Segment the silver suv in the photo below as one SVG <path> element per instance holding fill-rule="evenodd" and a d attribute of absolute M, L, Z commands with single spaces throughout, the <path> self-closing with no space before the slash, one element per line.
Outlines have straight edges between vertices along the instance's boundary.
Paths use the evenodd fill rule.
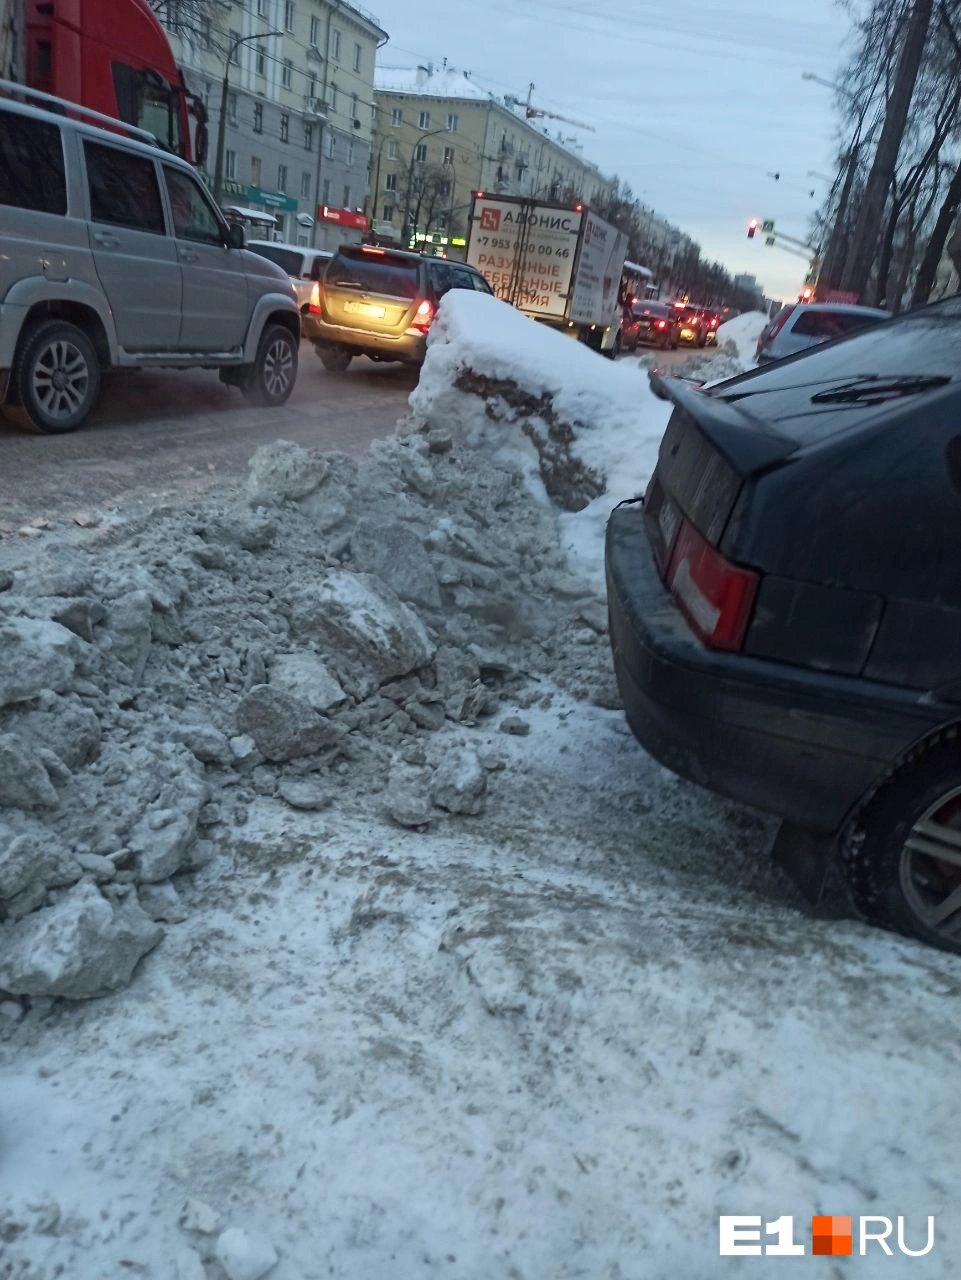
<path fill-rule="evenodd" d="M 880 321 L 892 319 L 891 314 L 883 310 L 852 304 L 822 303 L 799 303 L 783 306 L 761 333 L 758 340 L 756 357 L 759 364 L 786 357 L 836 338 L 852 334 Z"/>
<path fill-rule="evenodd" d="M 103 371 L 118 368 L 157 366 L 218 368 L 223 382 L 237 386 L 252 403 L 277 407 L 288 399 L 297 377 L 300 317 L 289 278 L 279 267 L 244 249 L 243 230 L 229 226 L 189 164 L 151 144 L 151 135 L 67 103 L 0 80 L 0 132 L 0 404 L 17 406 L 40 431 L 59 434 L 80 427 L 96 401 Z M 109 131 L 80 120 L 80 116 L 110 123 Z"/>

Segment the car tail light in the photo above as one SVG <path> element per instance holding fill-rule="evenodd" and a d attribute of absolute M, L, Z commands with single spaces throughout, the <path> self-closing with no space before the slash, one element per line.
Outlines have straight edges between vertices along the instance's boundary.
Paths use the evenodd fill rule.
<path fill-rule="evenodd" d="M 309 314 L 316 315 L 320 315 L 322 310 L 321 304 L 322 300 L 321 287 L 319 282 L 314 282 L 311 289 L 308 308 Z"/>
<path fill-rule="evenodd" d="M 386 256 L 386 250 L 378 246 L 365 244 L 361 246 L 361 252 L 367 254 L 379 256 Z"/>
<path fill-rule="evenodd" d="M 418 303 L 409 329 L 422 333 L 428 333 L 435 316 L 435 310 L 433 304 L 425 298 Z"/>
<path fill-rule="evenodd" d="M 774 339 L 790 318 L 795 308 L 793 304 L 789 306 L 785 306 L 767 332 L 764 340 L 768 342 Z"/>
<path fill-rule="evenodd" d="M 656 323 L 656 328 L 660 330 L 664 330 L 667 326 L 667 322 L 663 320 L 657 320 Z"/>
<path fill-rule="evenodd" d="M 668 587 L 693 629 L 708 647 L 735 652 L 741 650 L 760 580 L 758 573 L 731 564 L 685 520 L 678 534 L 666 577 Z"/>

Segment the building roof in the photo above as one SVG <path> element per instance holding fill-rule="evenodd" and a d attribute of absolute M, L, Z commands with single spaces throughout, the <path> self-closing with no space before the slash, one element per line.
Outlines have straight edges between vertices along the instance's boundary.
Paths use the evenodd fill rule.
<path fill-rule="evenodd" d="M 395 92 L 423 96 L 491 101 L 503 106 L 502 101 L 473 82 L 468 72 L 454 68 L 386 67 L 377 66 L 375 70 L 375 90 L 383 92 Z"/>

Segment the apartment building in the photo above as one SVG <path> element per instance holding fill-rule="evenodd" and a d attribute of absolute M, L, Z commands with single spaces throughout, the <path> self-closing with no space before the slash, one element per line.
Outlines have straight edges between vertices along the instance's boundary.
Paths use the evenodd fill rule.
<path fill-rule="evenodd" d="M 373 88 L 376 51 L 388 37 L 373 14 L 345 0 L 218 0 L 213 4 L 199 4 L 194 0 L 168 0 L 160 13 L 191 88 L 205 99 L 210 119 L 210 151 L 203 176 L 215 187 L 222 84 L 226 67 L 229 84 L 221 178 L 221 203 L 274 215 L 280 240 L 331 249 L 347 239 L 358 240 L 366 226 L 363 210 L 370 166 L 375 109 Z"/>
<path fill-rule="evenodd" d="M 477 189 L 563 201 L 573 198 L 595 203 L 614 184 L 578 152 L 575 141 L 526 119 L 524 109 L 488 93 L 461 69 L 429 66 L 410 69 L 378 67 L 375 84 L 376 119 L 368 212 L 380 233 L 404 239 L 412 226 L 417 237 L 462 239 L 466 230 L 472 191 Z"/>

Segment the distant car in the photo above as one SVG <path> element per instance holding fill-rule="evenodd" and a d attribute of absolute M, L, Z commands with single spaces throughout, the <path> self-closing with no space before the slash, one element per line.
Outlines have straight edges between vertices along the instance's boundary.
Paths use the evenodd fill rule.
<path fill-rule="evenodd" d="M 307 314 L 312 283 L 320 278 L 327 264 L 333 257 L 332 252 L 280 242 L 249 240 L 245 246 L 251 251 L 281 267 L 290 277 L 302 316 Z"/>
<path fill-rule="evenodd" d="M 466 289 L 491 294 L 491 288 L 477 269 L 460 262 L 425 257 L 416 253 L 367 245 L 341 247 L 329 263 L 321 280 L 313 283 L 303 329 L 328 372 L 344 372 L 354 356 L 365 355 L 377 361 L 395 361 L 421 366 L 426 353 L 426 338 L 443 296 L 452 289 Z"/>
<path fill-rule="evenodd" d="M 622 347 L 626 350 L 636 350 L 641 343 L 666 349 L 676 349 L 679 343 L 680 321 L 676 311 L 666 304 L 655 301 L 635 300 L 626 311 L 622 332 Z"/>
<path fill-rule="evenodd" d="M 707 330 L 703 310 L 700 306 L 689 304 L 675 303 L 674 307 L 680 320 L 679 341 L 702 347 L 706 346 L 707 338 Z"/>
<path fill-rule="evenodd" d="M 879 321 L 891 320 L 891 314 L 883 310 L 849 304 L 815 303 L 797 303 L 784 306 L 764 329 L 758 339 L 757 360 L 758 364 L 792 355 L 827 341 L 854 333 Z"/>
<path fill-rule="evenodd" d="M 836 858 L 855 906 L 869 920 L 961 953 L 961 565 L 956 534 L 961 475 L 961 296 L 700 390 L 663 376 L 660 387 L 675 406 L 644 501 L 618 507 L 608 523 L 606 560 L 611 641 L 619 687 L 630 725 L 649 753 L 684 777 L 782 818 L 782 837 L 807 850 L 820 869 Z"/>

